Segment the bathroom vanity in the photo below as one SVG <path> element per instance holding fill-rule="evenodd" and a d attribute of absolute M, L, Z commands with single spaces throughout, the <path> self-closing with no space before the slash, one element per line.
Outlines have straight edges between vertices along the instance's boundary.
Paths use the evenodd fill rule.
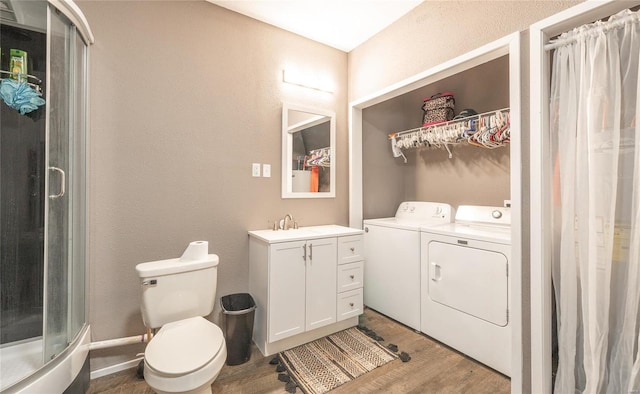
<path fill-rule="evenodd" d="M 363 230 L 335 225 L 326 225 L 279 231 L 267 230 L 250 231 L 250 268 L 249 291 L 258 306 L 255 312 L 253 339 L 260 351 L 266 356 L 297 346 L 358 324 L 358 316 L 363 312 Z"/>

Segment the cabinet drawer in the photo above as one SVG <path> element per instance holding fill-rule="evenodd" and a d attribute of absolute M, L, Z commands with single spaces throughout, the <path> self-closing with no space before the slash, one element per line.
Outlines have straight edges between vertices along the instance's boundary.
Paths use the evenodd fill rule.
<path fill-rule="evenodd" d="M 339 321 L 347 319 L 352 317 L 357 316 L 363 313 L 363 293 L 362 288 L 349 291 L 338 294 L 337 309 L 337 320 Z"/>
<path fill-rule="evenodd" d="M 339 293 L 346 291 L 352 290 L 363 287 L 363 267 L 364 263 L 361 261 L 354 263 L 345 264 L 338 266 L 337 291 Z"/>
<path fill-rule="evenodd" d="M 355 262 L 363 260 L 364 258 L 363 235 L 354 235 L 350 236 L 340 237 L 338 241 L 338 264 L 343 264 Z"/>

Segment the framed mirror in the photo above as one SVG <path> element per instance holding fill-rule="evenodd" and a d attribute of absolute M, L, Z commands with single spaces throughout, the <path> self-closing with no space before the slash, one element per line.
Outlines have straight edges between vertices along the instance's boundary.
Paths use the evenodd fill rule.
<path fill-rule="evenodd" d="M 331 198 L 335 196 L 335 113 L 330 111 L 284 103 L 282 117 L 282 198 Z"/>

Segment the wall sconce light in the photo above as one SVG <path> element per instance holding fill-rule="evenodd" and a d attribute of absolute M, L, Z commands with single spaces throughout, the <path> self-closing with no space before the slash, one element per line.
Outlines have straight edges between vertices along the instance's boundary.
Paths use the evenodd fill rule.
<path fill-rule="evenodd" d="M 330 93 L 334 93 L 335 90 L 334 85 L 330 79 L 316 74 L 299 72 L 299 70 L 291 68 L 283 69 L 283 82 L 311 89 Z"/>

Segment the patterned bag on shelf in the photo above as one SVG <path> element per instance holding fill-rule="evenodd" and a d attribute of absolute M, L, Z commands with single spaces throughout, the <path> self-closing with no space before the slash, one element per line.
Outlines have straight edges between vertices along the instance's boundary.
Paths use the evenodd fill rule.
<path fill-rule="evenodd" d="M 435 94 L 428 98 L 425 98 L 422 106 L 423 112 L 423 127 L 433 124 L 439 123 L 453 119 L 454 115 L 454 111 L 455 101 L 453 93 L 449 92 L 444 92 Z"/>

